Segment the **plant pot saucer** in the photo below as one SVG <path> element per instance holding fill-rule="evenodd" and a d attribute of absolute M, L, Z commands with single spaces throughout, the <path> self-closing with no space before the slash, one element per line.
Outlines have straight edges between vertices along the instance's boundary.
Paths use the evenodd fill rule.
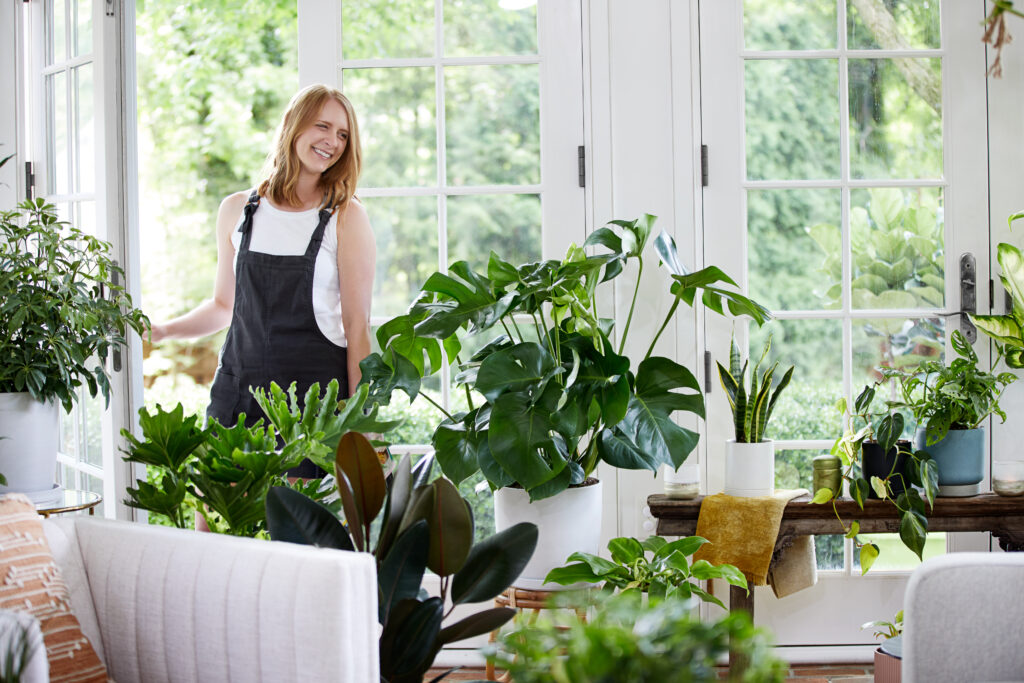
<path fill-rule="evenodd" d="M 64 490 L 62 486 L 54 483 L 51 488 L 38 491 L 28 491 L 30 492 L 20 491 L 16 492 L 28 497 L 33 504 L 38 507 L 43 506 L 51 507 L 59 505 L 64 500 Z M 16 493 L 13 491 L 8 491 L 5 493 Z"/>
<path fill-rule="evenodd" d="M 972 497 L 980 494 L 980 482 L 974 484 L 952 485 L 940 485 L 938 490 L 937 495 L 941 497 Z"/>

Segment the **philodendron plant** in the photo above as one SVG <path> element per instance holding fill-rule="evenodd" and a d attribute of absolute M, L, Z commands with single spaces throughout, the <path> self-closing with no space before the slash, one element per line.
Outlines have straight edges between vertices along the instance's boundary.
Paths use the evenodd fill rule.
<path fill-rule="evenodd" d="M 581 582 L 602 583 L 605 590 L 614 591 L 645 593 L 652 598 L 687 598 L 696 597 L 727 609 L 720 600 L 703 589 L 697 581 L 722 577 L 731 585 L 747 588 L 746 578 L 738 568 L 730 564 L 714 565 L 703 559 L 691 563 L 689 559 L 707 540 L 698 536 L 685 537 L 670 542 L 659 536 L 652 536 L 642 541 L 629 537 L 614 538 L 608 543 L 611 561 L 586 552 L 575 552 L 567 558 L 568 564 L 550 571 L 544 581 L 564 585 L 570 585 Z"/>
<path fill-rule="evenodd" d="M 831 452 L 842 460 L 842 478 L 847 481 L 850 495 L 862 510 L 871 488 L 881 500 L 890 500 L 900 513 L 900 537 L 905 546 L 922 559 L 928 526 L 925 501 L 932 508 L 938 488 L 938 470 L 935 462 L 926 451 L 907 449 L 900 442 L 905 423 L 903 415 L 890 410 L 879 415 L 871 411 L 877 385 L 868 385 L 860 392 L 850 410 L 848 427 L 833 445 Z M 882 454 L 895 450 L 907 457 L 910 462 L 904 473 L 891 470 L 886 477 L 871 476 L 870 482 L 863 474 L 860 463 L 862 446 L 868 440 L 877 442 Z M 878 544 L 859 539 L 860 525 L 856 520 L 847 525 L 842 519 L 836 507 L 836 494 L 827 487 L 816 492 L 812 502 L 822 504 L 831 502 L 837 518 L 843 526 L 847 538 L 853 539 L 859 548 L 862 573 L 867 573 L 879 554 Z M 846 398 L 837 401 L 836 407 L 845 418 L 848 411 Z M 897 479 L 902 480 L 904 490 L 893 496 L 893 482 Z M 916 487 L 920 487 L 924 494 L 923 498 Z"/>
<path fill-rule="evenodd" d="M 1024 255 L 1018 247 L 1007 243 L 999 243 L 997 250 L 997 259 L 1001 269 L 1000 279 L 1007 294 L 1011 301 L 1011 307 L 1008 313 L 1000 315 L 972 315 L 971 319 L 981 331 L 993 339 L 997 348 L 1010 368 L 1019 369 L 1024 368 Z M 1011 215 L 1008 219 L 1008 224 L 1011 228 L 1014 221 L 1024 217 L 1024 212 Z"/>
<path fill-rule="evenodd" d="M 691 274 L 681 265 L 672 238 L 662 232 L 653 244 L 668 274 L 673 303 L 639 360 L 624 355 L 645 264 L 645 249 L 656 217 L 648 215 L 633 221 L 615 221 L 591 234 L 583 247 L 603 247 L 606 253 L 588 255 L 583 248 L 571 245 L 564 259 L 515 266 L 491 252 L 486 274 L 476 272 L 464 260 L 428 277 L 415 304 L 404 314 L 382 325 L 377 336 L 381 349 L 361 363 L 363 381 L 370 384 L 372 398 L 386 403 L 395 389 L 434 403 L 420 388 L 422 378 L 441 370 L 443 348 L 455 366 L 455 383 L 466 395 L 468 410 L 445 414 L 431 441 L 443 472 L 456 484 L 480 470 L 493 489 L 519 485 L 535 500 L 555 495 L 571 485 L 582 484 L 602 461 L 619 468 L 656 470 L 664 463 L 676 470 L 697 445 L 698 435 L 673 420 L 680 412 L 704 416 L 703 393 L 692 371 L 671 359 L 653 354 L 656 343 L 682 303 L 692 306 L 699 293 L 704 305 L 721 314 L 749 315 L 760 325 L 768 316 L 767 310 L 738 292 L 734 281 L 713 265 Z M 636 266 L 636 281 L 624 326 L 613 344 L 614 321 L 598 316 L 599 294 L 633 262 Z M 474 335 L 475 353 L 467 357 L 462 352 L 463 335 Z"/>
<path fill-rule="evenodd" d="M 790 366 L 773 390 L 773 378 L 778 365 L 778 361 L 765 371 L 761 367 L 771 348 L 771 337 L 769 336 L 761 355 L 751 373 L 749 389 L 744 386 L 749 359 L 741 362 L 740 352 L 733 336 L 730 346 L 730 366 L 727 370 L 721 363 L 717 363 L 720 379 L 731 407 L 735 431 L 735 439 L 737 443 L 759 443 L 763 441 L 764 434 L 776 403 L 780 395 L 792 378 L 794 367 Z"/>
<path fill-rule="evenodd" d="M 428 457 L 413 468 L 408 454 L 401 459 L 391 477 L 385 477 L 371 442 L 355 431 L 342 436 L 336 450 L 335 479 L 342 503 L 345 524 L 328 508 L 292 489 L 275 486 L 267 496 L 266 515 L 271 539 L 360 552 L 372 552 L 377 564 L 379 621 L 382 626 L 379 648 L 382 681 L 389 683 L 419 683 L 444 645 L 496 630 L 515 615 L 514 608 L 487 608 L 446 626 L 444 621 L 458 605 L 488 602 L 508 588 L 526 566 L 536 546 L 538 533 L 536 524 L 521 522 L 474 545 L 474 526 L 471 509 L 450 481 L 440 477 L 429 483 L 432 460 Z M 428 597 L 420 587 L 427 568 L 440 578 L 440 596 Z M 381 516 L 375 541 L 372 522 Z M 448 598 L 452 605 L 445 611 Z"/>

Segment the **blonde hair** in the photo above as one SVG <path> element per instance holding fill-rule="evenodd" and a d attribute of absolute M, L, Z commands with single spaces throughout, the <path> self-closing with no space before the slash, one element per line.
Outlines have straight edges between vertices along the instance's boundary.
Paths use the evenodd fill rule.
<path fill-rule="evenodd" d="M 267 196 L 277 204 L 296 206 L 301 203 L 297 193 L 300 163 L 294 149 L 294 139 L 314 122 L 327 101 L 332 98 L 342 106 L 348 116 L 349 134 L 347 143 L 340 159 L 322 173 L 318 185 L 323 193 L 322 207 L 333 212 L 343 210 L 354 195 L 361 170 L 361 147 L 356 116 L 350 101 L 339 90 L 325 85 L 318 84 L 306 87 L 294 95 L 279 125 L 272 151 L 268 156 L 263 174 L 263 179 L 258 188 L 260 196 Z"/>

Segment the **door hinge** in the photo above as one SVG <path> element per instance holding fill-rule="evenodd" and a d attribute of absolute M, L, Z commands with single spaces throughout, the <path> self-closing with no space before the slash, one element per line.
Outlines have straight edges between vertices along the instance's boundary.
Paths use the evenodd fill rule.
<path fill-rule="evenodd" d="M 704 381 L 705 379 L 704 393 L 710 394 L 712 387 L 711 375 L 712 371 L 712 355 L 710 351 L 705 351 L 704 356 Z"/>
<path fill-rule="evenodd" d="M 578 148 L 578 185 L 580 188 L 584 188 L 586 183 L 585 152 L 585 146 L 581 145 Z"/>
<path fill-rule="evenodd" d="M 988 305 L 988 310 L 990 311 L 994 310 L 994 280 L 990 278 L 988 285 L 989 294 Z"/>
<path fill-rule="evenodd" d="M 707 187 L 709 183 L 708 181 L 709 177 L 708 162 L 708 146 L 702 143 L 701 148 L 700 157 L 701 169 L 701 181 L 702 187 Z"/>
<path fill-rule="evenodd" d="M 26 199 L 31 200 L 35 199 L 35 181 L 34 164 L 30 160 L 25 163 L 25 177 Z"/>

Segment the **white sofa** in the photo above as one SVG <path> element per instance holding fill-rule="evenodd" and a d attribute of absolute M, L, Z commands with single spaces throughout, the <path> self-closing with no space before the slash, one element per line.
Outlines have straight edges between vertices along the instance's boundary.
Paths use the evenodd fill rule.
<path fill-rule="evenodd" d="M 73 610 L 116 683 L 208 682 L 224 683 L 345 681 L 375 683 L 379 680 L 376 574 L 371 555 L 83 517 L 67 517 L 44 520 L 47 538 L 68 585 Z"/>
<path fill-rule="evenodd" d="M 915 570 L 907 586 L 904 604 L 904 621 L 902 679 L 904 683 L 1024 681 L 1024 553 L 955 553 L 930 559 Z"/>

